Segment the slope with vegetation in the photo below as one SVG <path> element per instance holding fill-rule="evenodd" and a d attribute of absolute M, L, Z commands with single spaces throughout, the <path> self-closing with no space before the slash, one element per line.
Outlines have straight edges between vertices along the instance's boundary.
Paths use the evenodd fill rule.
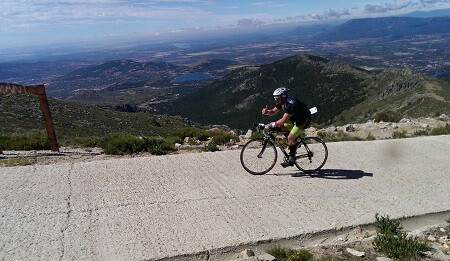
<path fill-rule="evenodd" d="M 63 144 L 71 143 L 77 139 L 89 137 L 103 137 L 115 134 L 125 134 L 137 136 L 165 137 L 180 128 L 194 126 L 201 126 L 180 117 L 176 117 L 149 113 L 132 113 L 120 112 L 104 108 L 97 106 L 53 99 L 49 99 L 49 104 L 58 140 Z M 44 131 L 44 122 L 37 97 L 36 96 L 16 95 L 0 95 L 0 134 L 6 135 L 27 134 L 37 131 Z"/>
<path fill-rule="evenodd" d="M 364 99 L 367 89 L 362 83 L 370 77 L 369 72 L 346 64 L 334 61 L 329 61 L 320 57 L 305 55 L 291 57 L 266 65 L 245 67 L 234 70 L 229 74 L 208 86 L 193 94 L 175 101 L 166 113 L 178 114 L 201 122 L 226 124 L 235 128 L 247 129 L 254 122 L 260 120 L 260 109 L 266 105 L 273 106 L 272 91 L 279 86 L 285 86 L 289 88 L 292 95 L 303 100 L 310 106 L 318 106 L 321 113 L 317 115 L 317 122 L 327 122 L 346 108 L 356 105 Z"/>
<path fill-rule="evenodd" d="M 300 55 L 291 57 L 266 65 L 244 67 L 236 70 L 198 91 L 174 102 L 167 112 L 184 116 L 193 120 L 211 124 L 225 124 L 234 128 L 247 129 L 255 122 L 270 121 L 274 118 L 263 118 L 260 113 L 261 109 L 266 105 L 273 106 L 272 91 L 279 86 L 289 87 L 291 95 L 305 101 L 310 108 L 316 105 L 319 109 L 319 113 L 314 116 L 314 122 L 321 124 L 342 124 L 368 121 L 383 111 L 397 111 L 404 117 L 435 116 L 439 114 L 450 114 L 450 84 L 444 81 L 414 73 L 407 69 L 388 69 L 376 74 L 341 62 L 328 60 L 320 57 L 309 55 Z"/>

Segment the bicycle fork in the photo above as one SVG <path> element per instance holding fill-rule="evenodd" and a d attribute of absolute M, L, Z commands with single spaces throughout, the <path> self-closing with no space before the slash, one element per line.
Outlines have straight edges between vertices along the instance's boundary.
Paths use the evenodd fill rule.
<path fill-rule="evenodd" d="M 266 148 L 268 141 L 268 139 L 264 139 L 263 144 L 261 150 L 257 156 L 258 158 L 262 158 L 262 156 Z"/>

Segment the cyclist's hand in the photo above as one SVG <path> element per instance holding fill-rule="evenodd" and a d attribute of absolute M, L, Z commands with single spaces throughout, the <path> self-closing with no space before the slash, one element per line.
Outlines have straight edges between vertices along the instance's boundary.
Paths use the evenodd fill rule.
<path fill-rule="evenodd" d="M 271 130 L 274 129 L 274 123 L 272 122 L 270 123 L 265 125 L 265 129 L 267 130 Z"/>
<path fill-rule="evenodd" d="M 262 109 L 262 115 L 268 115 L 268 107 L 266 104 L 266 107 Z"/>

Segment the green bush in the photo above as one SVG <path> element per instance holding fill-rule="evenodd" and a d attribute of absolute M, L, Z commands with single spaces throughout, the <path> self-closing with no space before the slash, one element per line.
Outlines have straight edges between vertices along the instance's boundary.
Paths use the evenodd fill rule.
<path fill-rule="evenodd" d="M 390 258 L 397 260 L 412 260 L 418 258 L 419 251 L 425 251 L 429 249 L 427 245 L 419 240 L 415 237 L 410 237 L 405 233 L 401 232 L 400 222 L 397 220 L 393 220 L 389 219 L 389 216 L 385 217 L 381 217 L 376 214 L 376 218 L 375 227 L 377 234 L 377 236 L 373 243 L 375 249 L 380 252 L 386 254 Z"/>
<path fill-rule="evenodd" d="M 286 248 L 279 245 L 274 245 L 265 251 L 269 254 L 273 256 L 278 260 L 285 261 L 307 261 L 312 260 L 313 256 L 307 249 L 294 250 L 290 248 Z"/>
<path fill-rule="evenodd" d="M 397 131 L 394 131 L 392 135 L 392 138 L 396 139 L 405 138 L 406 138 L 406 133 L 405 131 L 401 132 Z"/>
<path fill-rule="evenodd" d="M 209 137 L 209 136 L 206 131 L 198 128 L 190 127 L 185 127 L 187 128 L 182 128 L 176 131 L 173 135 L 174 136 L 180 137 L 182 140 L 186 137 L 191 137 L 196 138 L 201 141 L 206 141 Z"/>
<path fill-rule="evenodd" d="M 300 249 L 302 250 L 297 250 L 292 253 L 288 258 L 289 261 L 307 261 L 312 260 L 313 256 L 309 251 L 305 249 Z"/>
<path fill-rule="evenodd" d="M 167 154 L 167 152 L 176 150 L 175 149 L 174 144 L 171 139 L 168 140 L 160 138 L 151 137 L 149 138 L 144 138 L 144 145 L 145 151 L 146 151 L 154 155 L 163 155 Z"/>
<path fill-rule="evenodd" d="M 104 149 L 104 153 L 114 155 L 120 155 L 138 153 L 144 151 L 145 146 L 144 145 L 144 140 L 138 137 L 130 135 L 121 134 L 119 135 L 114 135 L 108 138 L 108 140 Z"/>
<path fill-rule="evenodd" d="M 67 141 L 67 143 L 72 145 L 79 146 L 85 148 L 89 148 L 96 147 L 105 148 L 107 144 L 107 139 L 109 138 L 94 136 L 87 136 L 85 137 L 76 137 L 69 141 Z"/>
<path fill-rule="evenodd" d="M 275 257 L 277 259 L 275 260 L 283 261 L 288 260 L 289 256 L 291 256 L 294 252 L 295 251 L 289 248 L 285 248 L 279 245 L 274 245 L 265 251 L 269 254 Z"/>
<path fill-rule="evenodd" d="M 391 220 L 388 215 L 386 217 L 380 216 L 376 213 L 375 218 L 376 218 L 375 227 L 377 234 L 382 234 L 386 235 L 389 234 L 396 235 L 400 233 L 402 228 L 400 225 L 400 221 L 398 220 Z"/>
<path fill-rule="evenodd" d="M 425 136 L 429 135 L 429 132 L 426 130 L 418 130 L 414 132 L 413 135 L 414 137 L 421 136 Z"/>
<path fill-rule="evenodd" d="M 398 122 L 402 119 L 402 115 L 400 112 L 396 111 L 383 111 L 375 116 L 375 122 L 381 122 L 379 121 L 388 122 Z"/>
<path fill-rule="evenodd" d="M 216 143 L 212 141 L 209 142 L 205 145 L 203 150 L 206 151 L 213 152 L 218 151 L 220 150 L 217 143 Z"/>
<path fill-rule="evenodd" d="M 181 137 L 177 136 L 170 136 L 165 138 L 166 142 L 173 144 L 177 143 L 181 143 L 179 144 L 183 143 L 183 139 Z"/>
<path fill-rule="evenodd" d="M 431 130 L 430 133 L 432 135 L 446 135 L 450 134 L 450 125 L 447 123 L 446 125 L 442 127 L 438 127 Z"/>
<path fill-rule="evenodd" d="M 0 135 L 0 147 L 4 150 L 46 150 L 50 149 L 50 145 L 47 134 L 43 132 L 39 131 L 33 131 L 29 133 L 24 135 L 11 135 L 13 136 Z"/>
<path fill-rule="evenodd" d="M 118 155 L 131 154 L 143 152 L 148 152 L 154 155 L 163 155 L 167 154 L 167 152 L 175 150 L 173 139 L 174 138 L 166 139 L 155 137 L 138 137 L 130 135 L 120 134 L 116 135 L 113 135 L 106 138 L 106 145 L 104 148 L 104 152 L 107 154 Z"/>
<path fill-rule="evenodd" d="M 213 136 L 211 142 L 213 142 L 217 144 L 218 145 L 224 145 L 234 141 L 235 142 L 239 140 L 239 137 L 235 135 L 233 135 L 229 133 L 225 133 L 217 136 Z"/>

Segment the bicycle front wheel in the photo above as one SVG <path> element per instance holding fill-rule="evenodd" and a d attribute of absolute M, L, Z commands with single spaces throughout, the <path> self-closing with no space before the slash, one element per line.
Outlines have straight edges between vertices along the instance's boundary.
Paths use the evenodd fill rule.
<path fill-rule="evenodd" d="M 297 148 L 296 156 L 296 160 L 295 164 L 297 168 L 305 172 L 312 172 L 320 170 L 324 165 L 328 157 L 328 150 L 326 144 L 320 138 L 314 137 L 307 137 L 303 139 L 303 142 L 300 142 Z"/>
<path fill-rule="evenodd" d="M 241 163 L 244 169 L 248 172 L 254 175 L 260 175 L 264 174 L 268 172 L 273 168 L 276 163 L 277 159 L 277 151 L 274 143 L 270 140 L 262 138 L 256 138 L 247 142 L 244 146 L 241 151 L 240 158 Z"/>

